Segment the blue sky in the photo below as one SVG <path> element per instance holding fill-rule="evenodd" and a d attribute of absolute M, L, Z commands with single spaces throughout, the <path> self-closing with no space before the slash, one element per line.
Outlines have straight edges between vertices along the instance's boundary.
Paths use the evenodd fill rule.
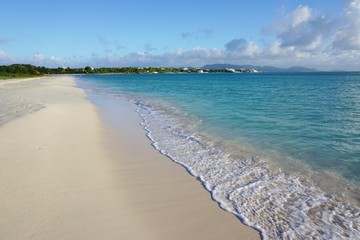
<path fill-rule="evenodd" d="M 187 66 L 200 67 L 206 64 L 217 63 L 268 65 L 281 67 L 300 66 L 314 67 L 323 70 L 360 70 L 360 0 L 322 0 L 316 1 L 278 0 L 266 1 L 254 0 L 248 1 L 224 0 L 220 1 L 202 0 L 165 1 L 161 0 L 119 0 L 85 1 L 55 0 L 49 1 L 41 0 L 2 0 L 0 11 L 0 65 L 16 63 L 27 63 L 52 67 L 83 67 L 87 65 L 98 67 L 143 66 Z"/>

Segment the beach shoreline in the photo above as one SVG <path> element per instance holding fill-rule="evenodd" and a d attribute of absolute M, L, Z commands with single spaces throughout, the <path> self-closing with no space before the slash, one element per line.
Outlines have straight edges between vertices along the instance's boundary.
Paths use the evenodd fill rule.
<path fill-rule="evenodd" d="M 7 120 L 0 124 L 0 146 L 1 158 L 0 191 L 2 195 L 0 207 L 2 218 L 0 222 L 0 235 L 7 239 L 260 239 L 259 233 L 253 229 L 244 225 L 233 215 L 222 210 L 211 198 L 210 194 L 202 187 L 201 183 L 187 173 L 183 167 L 174 163 L 152 147 L 144 129 L 139 124 L 141 120 L 135 111 L 135 107 L 126 101 L 97 96 L 90 96 L 91 104 L 83 90 L 75 86 L 76 78 L 72 76 L 63 76 L 25 80 L 7 80 L 5 84 L 0 84 L 0 91 L 5 98 L 4 103 L 13 103 L 10 108 L 1 107 L 2 115 L 7 115 Z"/>

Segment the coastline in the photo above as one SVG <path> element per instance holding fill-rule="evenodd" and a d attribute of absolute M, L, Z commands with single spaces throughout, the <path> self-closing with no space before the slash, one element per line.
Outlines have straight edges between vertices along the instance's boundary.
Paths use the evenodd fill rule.
<path fill-rule="evenodd" d="M 95 106 L 88 101 L 83 90 L 74 86 L 75 78 L 70 76 L 35 79 L 31 81 L 13 80 L 6 81 L 6 85 L 0 85 L 1 92 L 5 86 L 9 103 L 23 101 L 29 111 L 22 112 L 24 105 L 15 105 L 6 114 L 14 114 L 0 126 L 0 134 L 5 137 L 0 139 L 1 164 L 0 173 L 0 191 L 3 196 L 0 200 L 0 209 L 2 216 L 0 223 L 0 235 L 7 239 L 195 239 L 259 239 L 259 233 L 243 224 L 233 215 L 224 211 L 211 199 L 210 195 L 195 178 L 191 177 L 180 165 L 175 164 L 155 150 L 145 136 L 145 130 L 139 125 L 140 119 L 132 105 L 124 101 L 104 98 L 92 99 Z"/>
<path fill-rule="evenodd" d="M 218 203 L 221 208 L 236 215 L 247 225 L 259 230 L 262 234 L 263 239 L 292 238 L 302 238 L 306 237 L 335 239 L 358 238 L 359 209 L 347 199 L 344 190 L 351 192 L 352 188 L 348 185 L 337 195 L 337 191 L 326 191 L 319 186 L 317 180 L 325 180 L 333 190 L 335 185 L 329 182 L 334 178 L 322 177 L 321 171 L 305 166 L 307 158 L 287 158 L 287 151 L 276 151 L 278 144 L 283 144 L 284 140 L 293 139 L 295 144 L 288 148 L 293 154 L 306 153 L 306 149 L 320 150 L 324 156 L 330 157 L 332 151 L 321 151 L 327 148 L 324 144 L 317 145 L 313 138 L 309 138 L 305 133 L 318 123 L 317 118 L 311 120 L 308 128 L 303 125 L 305 119 L 300 115 L 295 119 L 288 115 L 294 108 L 296 113 L 307 112 L 307 106 L 316 111 L 322 107 L 309 99 L 299 105 L 290 105 L 286 108 L 282 101 L 271 101 L 273 92 L 282 92 L 285 97 L 289 89 L 281 87 L 283 81 L 288 82 L 287 76 L 279 75 L 279 80 L 269 81 L 269 76 L 248 77 L 242 79 L 244 84 L 238 84 L 239 79 L 234 75 L 213 76 L 209 75 L 168 76 L 117 76 L 80 76 L 78 82 L 88 93 L 108 97 L 112 99 L 123 99 L 136 105 L 136 111 L 140 116 L 142 125 L 155 148 L 174 162 L 181 165 L 211 193 L 212 199 Z M 325 83 L 329 76 L 308 75 L 303 81 L 294 81 L 292 90 L 303 89 L 306 93 L 302 99 L 307 99 L 307 89 L 311 92 L 320 84 L 316 81 L 310 83 L 309 79 L 318 79 Z M 259 134 L 260 145 L 256 146 L 241 138 L 247 129 Z M 341 125 L 331 124 L 320 128 L 324 130 L 317 140 L 326 135 L 330 141 L 334 135 L 329 129 L 342 129 Z M 270 94 L 262 94 L 267 101 L 254 101 L 251 89 Z M 283 118 L 284 114 L 291 117 L 287 120 L 298 127 L 284 131 Z M 260 143 L 266 139 L 272 144 L 274 152 L 263 151 L 262 147 L 266 148 L 266 142 Z M 288 168 L 286 164 L 298 163 L 292 160 L 299 160 L 298 164 L 304 170 Z M 297 144 L 298 138 L 291 138 L 288 133 L 300 133 L 301 145 Z M 339 77 L 335 75 L 334 84 L 340 83 L 347 75 Z M 288 97 L 290 103 L 297 103 L 299 99 Z M 319 161 L 319 166 L 323 165 L 326 170 L 326 161 Z M 272 110 L 268 106 L 283 106 Z M 275 126 L 266 116 L 272 116 Z M 322 119 L 334 120 L 332 115 Z M 353 84 L 356 90 L 358 84 L 351 80 Z M 264 116 L 261 122 L 257 116 Z M 219 93 L 218 89 L 228 89 Z M 357 109 L 349 107 L 357 114 Z M 350 139 L 358 139 L 354 134 Z M 296 74 L 293 79 L 300 79 Z M 247 98 L 245 92 L 250 93 Z"/>

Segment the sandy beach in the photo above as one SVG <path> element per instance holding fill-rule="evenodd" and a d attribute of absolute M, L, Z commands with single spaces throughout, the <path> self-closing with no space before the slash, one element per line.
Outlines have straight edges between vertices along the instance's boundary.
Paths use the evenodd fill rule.
<path fill-rule="evenodd" d="M 187 173 L 185 169 L 161 154 L 152 147 L 133 105 L 122 100 L 102 98 L 88 100 L 84 91 L 75 85 L 75 76 L 60 76 L 36 79 L 0 81 L 0 213 L 0 238 L 9 240 L 16 239 L 171 239 L 261 239 L 258 232 L 244 225 L 233 215 L 222 210 L 198 181 Z"/>

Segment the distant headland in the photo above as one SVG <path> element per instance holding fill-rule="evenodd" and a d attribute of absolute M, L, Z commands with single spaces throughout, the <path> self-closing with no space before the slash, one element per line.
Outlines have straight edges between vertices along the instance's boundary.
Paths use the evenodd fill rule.
<path fill-rule="evenodd" d="M 287 68 L 280 68 L 272 66 L 264 66 L 244 65 L 243 65 L 223 64 L 211 64 L 201 67 L 204 69 L 214 70 L 229 69 L 255 69 L 262 72 L 316 72 L 319 70 L 312 68 L 308 68 L 300 66 L 295 66 Z"/>

